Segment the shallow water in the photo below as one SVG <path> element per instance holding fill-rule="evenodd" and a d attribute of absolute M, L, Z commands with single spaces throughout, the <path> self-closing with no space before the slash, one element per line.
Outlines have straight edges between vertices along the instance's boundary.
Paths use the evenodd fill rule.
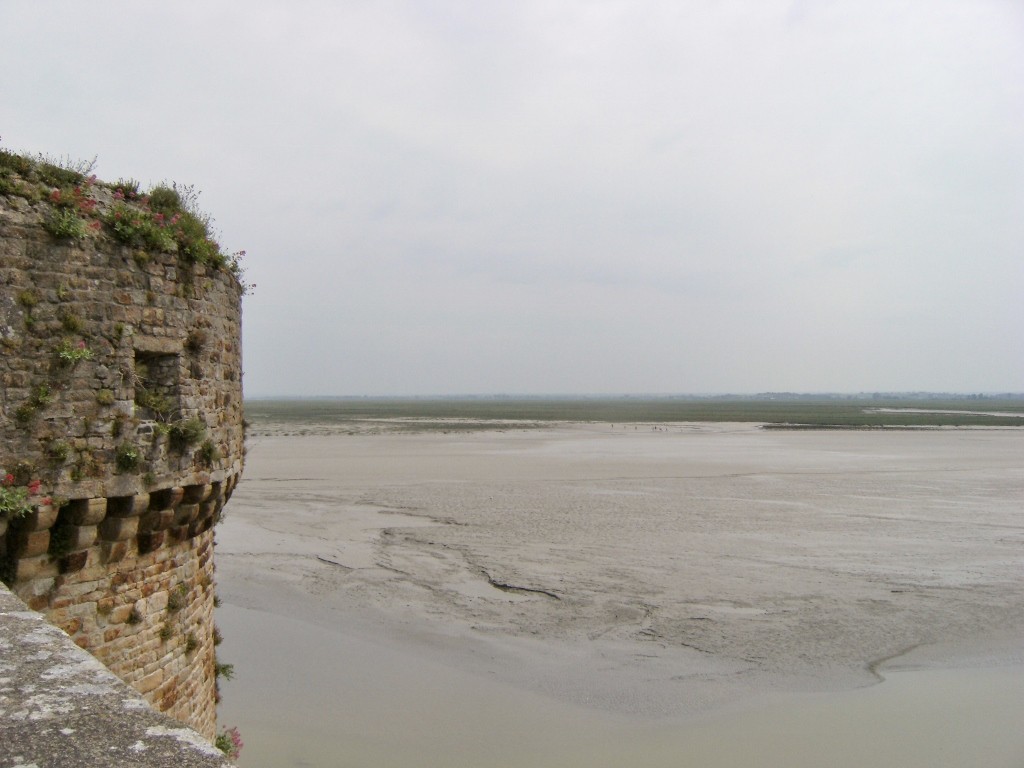
<path fill-rule="evenodd" d="M 755 696 L 747 705 L 696 721 L 623 717 L 566 704 L 341 633 L 257 611 L 225 606 L 217 614 L 227 639 L 222 652 L 236 664 L 237 678 L 225 684 L 220 723 L 239 725 L 246 744 L 240 764 L 245 768 L 328 767 L 338 766 L 471 768 L 606 767 L 656 768 L 761 766 L 765 768 L 861 768 L 865 766 L 1018 768 L 1024 763 L 1024 665 L 887 672 L 883 683 L 846 692 Z"/>
<path fill-rule="evenodd" d="M 251 446 L 246 474 L 218 531 L 218 588 L 226 604 L 217 617 L 226 638 L 219 655 L 235 666 L 237 679 L 225 683 L 221 722 L 244 731 L 243 766 L 685 766 L 1024 765 L 1024 641 L 1024 435 L 1006 431 L 950 431 L 923 433 L 765 433 L 746 425 L 690 425 L 655 432 L 589 424 L 541 432 L 262 438 Z"/>

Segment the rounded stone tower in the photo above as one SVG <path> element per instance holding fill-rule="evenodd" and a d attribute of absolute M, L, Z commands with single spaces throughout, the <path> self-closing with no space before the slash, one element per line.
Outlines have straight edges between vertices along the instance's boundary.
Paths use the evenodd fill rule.
<path fill-rule="evenodd" d="M 223 255 L 193 203 L 174 188 L 161 187 L 142 197 L 133 183 L 104 184 L 75 171 L 0 151 L 0 565 L 4 581 L 31 607 L 42 612 L 157 707 L 211 738 L 215 735 L 216 678 L 212 528 L 238 480 L 244 455 L 241 367 L 241 284 L 235 259 Z"/>

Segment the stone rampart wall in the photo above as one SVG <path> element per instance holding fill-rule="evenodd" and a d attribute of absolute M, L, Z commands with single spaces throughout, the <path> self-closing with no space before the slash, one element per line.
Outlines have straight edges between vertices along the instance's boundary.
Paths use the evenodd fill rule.
<path fill-rule="evenodd" d="M 42 228 L 47 206 L 0 196 L 0 419 L 0 466 L 21 482 L 41 478 L 47 494 L 71 498 L 126 496 L 155 488 L 221 481 L 240 470 L 243 448 L 241 365 L 241 288 L 236 278 L 225 270 L 183 261 L 177 254 L 145 251 L 123 245 L 102 233 L 82 241 L 58 242 Z"/>
<path fill-rule="evenodd" d="M 243 453 L 240 329 L 242 286 L 224 265 L 197 263 L 172 247 L 148 251 L 113 236 L 111 219 L 103 213 L 124 204 L 111 188 L 89 181 L 73 191 L 81 215 L 94 217 L 79 237 L 54 236 L 52 195 L 0 196 L 0 475 L 10 488 L 29 488 L 32 513 L 0 520 L 0 559 L 4 579 L 15 594 L 67 633 L 157 708 L 211 738 L 215 735 L 216 679 L 212 528 L 241 473 Z"/>

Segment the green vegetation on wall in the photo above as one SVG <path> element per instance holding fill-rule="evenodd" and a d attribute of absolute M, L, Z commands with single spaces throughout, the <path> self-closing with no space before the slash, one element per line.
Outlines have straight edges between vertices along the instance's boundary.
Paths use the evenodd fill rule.
<path fill-rule="evenodd" d="M 93 172 L 96 161 L 77 161 L 40 156 L 34 157 L 0 148 L 0 195 L 19 197 L 31 202 L 45 202 L 50 205 L 42 225 L 55 239 L 69 241 L 82 240 L 106 232 L 122 243 L 159 252 L 176 253 L 186 261 L 229 271 L 236 276 L 246 289 L 241 261 L 245 251 L 226 253 L 212 233 L 212 218 L 198 206 L 199 194 L 193 186 L 163 183 L 155 186 L 147 193 L 140 193 L 138 181 L 122 180 L 112 184 L 99 181 Z"/>

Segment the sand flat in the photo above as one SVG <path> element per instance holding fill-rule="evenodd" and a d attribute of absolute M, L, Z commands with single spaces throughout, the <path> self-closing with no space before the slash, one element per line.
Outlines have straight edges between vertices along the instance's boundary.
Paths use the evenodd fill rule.
<path fill-rule="evenodd" d="M 853 696 L 862 689 L 895 690 L 893 683 L 878 684 L 887 671 L 913 668 L 932 673 L 999 668 L 1003 686 L 1017 684 L 1018 722 L 1024 714 L 1020 670 L 1024 632 L 1024 434 L 1006 430 L 765 432 L 752 425 L 565 425 L 540 431 L 260 437 L 251 444 L 247 469 L 218 534 L 218 578 L 224 600 L 225 658 L 238 664 L 238 679 L 226 684 L 222 722 L 259 722 L 258 703 L 272 708 L 277 726 L 289 707 L 272 706 L 252 667 L 288 655 L 294 689 L 275 683 L 272 689 L 281 702 L 327 687 L 347 695 L 301 719 L 311 751 L 290 763 L 258 761 L 288 728 L 258 727 L 242 765 L 400 765 L 402 749 L 416 753 L 417 727 L 390 722 L 380 728 L 402 733 L 355 750 L 352 736 L 333 742 L 341 723 L 369 719 L 435 718 L 434 730 L 479 717 L 485 700 L 505 723 L 522 722 L 538 752 L 518 763 L 484 721 L 471 729 L 482 754 L 491 743 L 497 760 L 450 745 L 419 765 L 567 765 L 603 734 L 628 745 L 635 765 L 660 765 L 686 748 L 671 736 L 710 719 L 752 712 L 781 696 Z M 313 626 L 254 653 L 251 638 Z M 359 684 L 343 675 L 352 657 L 376 682 Z M 419 683 L 409 669 L 435 670 Z M 347 751 L 352 762 L 327 759 Z M 477 761 L 458 762 L 452 749 Z M 232 626 L 249 641 L 232 640 Z M 539 753 L 561 758 L 539 763 Z"/>

